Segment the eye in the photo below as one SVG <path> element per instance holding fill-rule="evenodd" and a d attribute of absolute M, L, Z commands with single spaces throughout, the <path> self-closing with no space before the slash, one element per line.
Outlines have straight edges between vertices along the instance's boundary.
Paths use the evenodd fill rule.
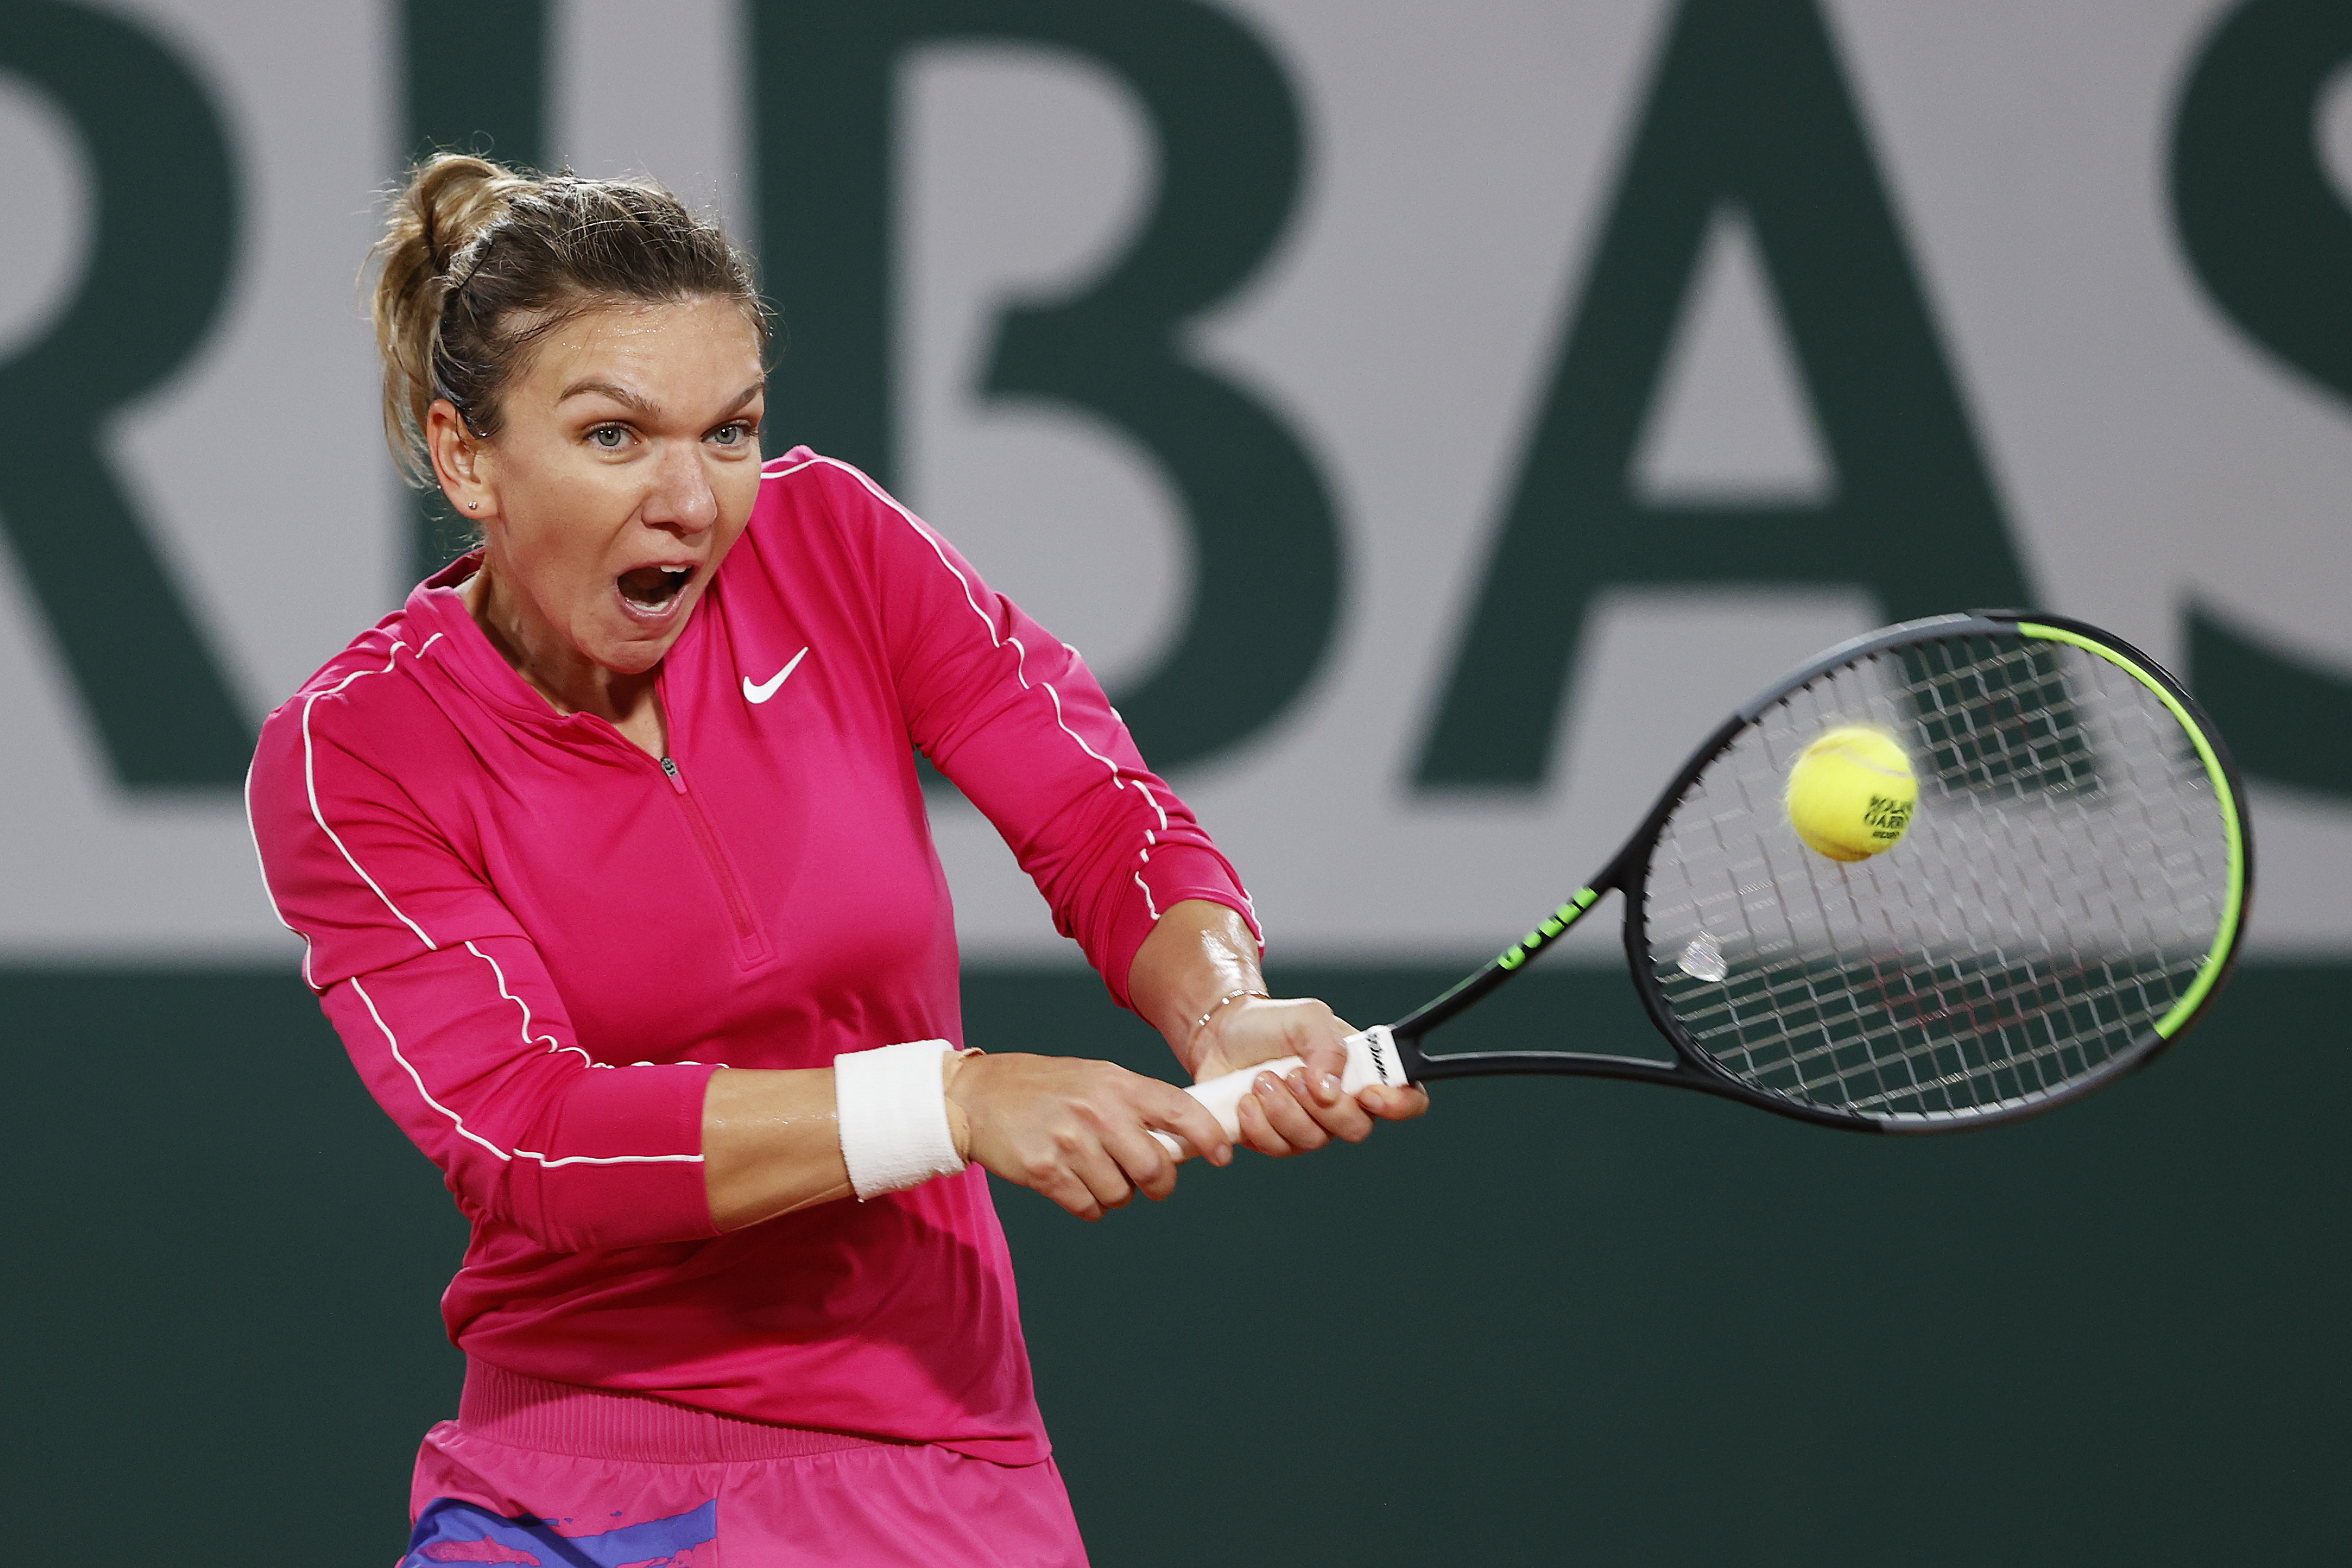
<path fill-rule="evenodd" d="M 626 444 L 627 431 L 618 425 L 605 425 L 592 428 L 587 434 L 588 441 L 601 450 L 618 451 Z"/>
<path fill-rule="evenodd" d="M 749 421 L 735 421 L 720 426 L 712 432 L 709 438 L 721 447 L 737 447 L 750 444 L 755 437 L 755 427 Z"/>

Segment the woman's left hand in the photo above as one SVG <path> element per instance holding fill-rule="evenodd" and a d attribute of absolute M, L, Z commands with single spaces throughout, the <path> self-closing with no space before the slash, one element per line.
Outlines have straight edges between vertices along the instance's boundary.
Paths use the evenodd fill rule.
<path fill-rule="evenodd" d="M 1239 1103 L 1240 1142 L 1264 1154 L 1282 1157 L 1322 1147 L 1334 1138 L 1358 1143 L 1369 1136 L 1376 1120 L 1405 1120 L 1423 1114 L 1429 1105 L 1426 1091 L 1417 1086 L 1370 1086 L 1352 1096 L 1341 1091 L 1339 1076 L 1345 1068 L 1346 1053 L 1341 1042 L 1355 1030 L 1318 1000 L 1308 998 L 1271 1000 L 1245 995 L 1225 1004 L 1203 1026 L 1194 1066 L 1196 1081 L 1204 1081 L 1239 1068 L 1296 1056 L 1305 1062 L 1284 1079 L 1263 1072 Z"/>

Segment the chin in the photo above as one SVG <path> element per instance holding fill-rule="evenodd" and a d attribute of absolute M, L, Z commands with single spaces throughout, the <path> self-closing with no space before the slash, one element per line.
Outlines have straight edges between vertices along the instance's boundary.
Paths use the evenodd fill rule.
<path fill-rule="evenodd" d="M 617 626 L 607 624 L 594 628 L 591 635 L 576 639 L 574 646 L 597 666 L 615 675 L 629 677 L 643 675 L 657 668 L 684 628 L 684 616 L 676 625 L 656 630 L 626 623 Z"/>
<path fill-rule="evenodd" d="M 663 637 L 658 643 L 650 645 L 634 640 L 616 642 L 597 650 L 591 656 L 599 666 L 614 674 L 632 677 L 646 674 L 658 666 L 676 639 L 673 636 Z"/>

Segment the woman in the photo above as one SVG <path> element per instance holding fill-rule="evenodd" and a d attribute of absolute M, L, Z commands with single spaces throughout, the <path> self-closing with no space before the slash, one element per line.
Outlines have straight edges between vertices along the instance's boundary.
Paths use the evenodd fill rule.
<path fill-rule="evenodd" d="M 1276 1156 L 1307 1150 L 1423 1108 L 1417 1090 L 1338 1091 L 1339 1024 L 1319 1002 L 1266 998 L 1247 896 L 1182 804 L 1149 771 L 1078 658 L 988 588 L 950 547 L 855 469 L 801 449 L 763 467 L 758 456 L 766 326 L 743 259 L 658 188 L 562 177 L 541 181 L 446 154 L 419 169 L 391 221 L 374 299 L 390 438 L 484 541 L 325 667 L 266 723 L 248 793 L 271 893 L 308 947 L 305 973 L 376 1097 L 442 1170 L 474 1233 L 444 1311 L 468 1365 L 458 1420 L 434 1428 L 419 1454 L 409 1563 L 540 1560 L 623 1563 L 1082 1563 L 1083 1553 L 1034 1403 L 1006 1254 L 982 1167 L 1090 1218 L 1176 1181 L 1154 1128 L 1222 1165 L 1231 1145 L 1179 1089 L 1099 1061 L 961 1051 L 951 914 L 913 765 L 919 747 L 994 820 L 1118 999 L 1157 1026 L 1196 1078 L 1298 1053 L 1309 1070 L 1261 1079 L 1242 1110 L 1242 1142 Z"/>

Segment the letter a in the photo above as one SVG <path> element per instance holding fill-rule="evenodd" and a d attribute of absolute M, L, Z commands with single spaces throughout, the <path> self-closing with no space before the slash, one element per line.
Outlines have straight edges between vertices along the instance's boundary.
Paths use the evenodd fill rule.
<path fill-rule="evenodd" d="M 1863 584 L 1875 592 L 1888 619 L 2027 602 L 2021 573 L 1828 33 L 1812 0 L 1686 0 L 1675 18 L 1574 318 L 1416 771 L 1422 786 L 1536 787 L 1543 782 L 1588 605 L 1611 584 Z M 1628 475 L 1710 222 L 1727 206 L 1746 217 L 1782 312 L 1838 480 L 1822 504 L 1658 504 L 1637 500 Z"/>

